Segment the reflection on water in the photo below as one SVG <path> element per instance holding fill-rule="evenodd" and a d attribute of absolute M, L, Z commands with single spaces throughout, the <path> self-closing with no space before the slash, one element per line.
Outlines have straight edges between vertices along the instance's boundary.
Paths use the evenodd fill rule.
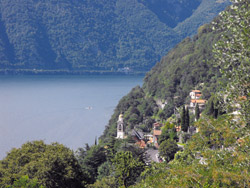
<path fill-rule="evenodd" d="M 23 76 L 25 77 L 18 76 L 12 77 L 0 76 L 0 158 L 1 160 L 12 147 L 20 147 L 23 142 L 41 139 L 47 143 L 56 142 L 64 144 L 72 149 L 76 149 L 82 146 L 86 143 L 93 144 L 95 137 L 101 135 L 115 107 L 120 99 L 131 90 L 131 88 L 142 83 L 142 76 Z"/>

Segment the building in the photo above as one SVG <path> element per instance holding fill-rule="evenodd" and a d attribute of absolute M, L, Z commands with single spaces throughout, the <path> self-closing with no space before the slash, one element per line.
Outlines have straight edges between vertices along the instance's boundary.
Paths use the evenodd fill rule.
<path fill-rule="evenodd" d="M 192 90 L 190 93 L 191 100 L 192 99 L 200 99 L 202 95 L 201 91 L 199 90 Z"/>
<path fill-rule="evenodd" d="M 180 132 L 181 130 L 181 125 L 177 125 L 175 126 L 176 132 Z"/>
<path fill-rule="evenodd" d="M 136 143 L 135 144 L 139 146 L 141 148 L 145 148 L 146 146 L 146 144 L 144 140 L 144 134 L 143 133 L 139 131 L 133 130 L 131 135 L 135 141 Z"/>
<path fill-rule="evenodd" d="M 191 110 L 194 115 L 195 113 L 195 108 L 197 104 L 199 107 L 200 112 L 202 112 L 205 108 L 206 102 L 208 101 L 200 99 L 195 100 L 197 99 L 191 99 L 189 107 L 190 111 Z"/>
<path fill-rule="evenodd" d="M 161 136 L 162 131 L 160 130 L 153 130 L 153 142 L 156 148 L 159 148 L 158 141 L 160 134 Z"/>
<path fill-rule="evenodd" d="M 117 122 L 117 138 L 122 139 L 126 138 L 125 137 L 125 133 L 123 120 L 123 116 L 124 115 L 120 114 Z"/>
<path fill-rule="evenodd" d="M 201 99 L 202 95 L 201 91 L 199 90 L 192 90 L 189 95 L 191 99 L 190 102 L 189 106 L 188 104 L 187 106 L 190 111 L 194 114 L 195 114 L 195 108 L 197 104 L 201 113 L 205 108 L 205 106 L 207 101 L 203 99 Z"/>
<path fill-rule="evenodd" d="M 199 107 L 200 109 L 205 108 L 206 100 L 198 99 L 199 100 L 193 99 L 191 99 L 189 107 L 191 108 L 195 108 L 196 104 L 200 106 Z"/>
<path fill-rule="evenodd" d="M 157 122 L 153 124 L 153 129 L 158 130 L 163 126 L 161 123 Z"/>

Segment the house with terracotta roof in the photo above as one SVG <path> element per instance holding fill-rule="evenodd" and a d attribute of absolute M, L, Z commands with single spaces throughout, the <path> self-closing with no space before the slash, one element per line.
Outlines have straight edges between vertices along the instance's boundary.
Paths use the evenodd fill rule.
<path fill-rule="evenodd" d="M 201 91 L 199 90 L 193 90 L 189 93 L 191 94 L 189 95 L 191 99 L 190 102 L 190 104 L 186 106 L 190 109 L 188 110 L 191 110 L 194 115 L 195 113 L 195 109 L 196 105 L 198 105 L 201 112 L 202 111 L 203 111 L 205 107 L 207 101 L 203 99 L 201 99 L 202 95 Z"/>
<path fill-rule="evenodd" d="M 147 142 L 147 144 L 150 144 L 150 146 L 153 142 L 153 135 L 151 134 L 145 134 L 144 137 Z"/>
<path fill-rule="evenodd" d="M 194 108 L 195 108 L 196 104 L 199 105 L 200 108 L 204 108 L 206 103 L 206 100 L 200 99 L 191 99 L 189 107 Z"/>
<path fill-rule="evenodd" d="M 199 90 L 192 90 L 190 93 L 191 100 L 192 99 L 200 99 L 202 95 L 201 91 Z"/>
<path fill-rule="evenodd" d="M 196 105 L 198 105 L 201 113 L 205 108 L 206 102 L 208 101 L 201 99 L 191 99 L 189 107 L 190 111 L 191 110 L 194 115 L 195 113 L 195 109 Z"/>
<path fill-rule="evenodd" d="M 153 124 L 153 129 L 159 130 L 163 125 L 162 123 L 157 122 Z"/>
<path fill-rule="evenodd" d="M 158 141 L 160 135 L 162 134 L 162 130 L 153 130 L 153 142 L 156 148 L 159 148 Z"/>

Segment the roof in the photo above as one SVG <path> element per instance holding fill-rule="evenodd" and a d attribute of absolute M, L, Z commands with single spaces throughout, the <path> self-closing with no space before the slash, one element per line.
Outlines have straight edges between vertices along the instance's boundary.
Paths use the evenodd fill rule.
<path fill-rule="evenodd" d="M 192 90 L 192 92 L 202 92 L 199 90 Z"/>
<path fill-rule="evenodd" d="M 247 100 L 247 97 L 245 96 L 239 96 L 238 99 L 242 101 L 243 100 Z"/>
<path fill-rule="evenodd" d="M 198 99 L 199 100 L 195 99 L 192 99 L 191 102 L 192 103 L 205 104 L 206 102 L 206 100 Z"/>
<path fill-rule="evenodd" d="M 199 97 L 203 95 L 201 94 L 194 94 Z"/>
<path fill-rule="evenodd" d="M 158 122 L 157 122 L 153 124 L 154 127 L 158 127 L 163 125 L 162 124 Z"/>
<path fill-rule="evenodd" d="M 153 133 L 154 136 L 158 136 L 161 135 L 162 131 L 160 130 L 154 130 Z"/>
<path fill-rule="evenodd" d="M 135 130 L 133 130 L 132 135 L 135 136 L 140 140 L 144 139 L 144 137 L 143 133 Z"/>
<path fill-rule="evenodd" d="M 141 140 L 140 141 L 136 143 L 140 148 L 145 148 L 146 146 L 146 145 L 145 141 Z"/>
<path fill-rule="evenodd" d="M 175 126 L 175 128 L 177 132 L 181 131 L 181 125 L 177 126 L 179 125 Z"/>

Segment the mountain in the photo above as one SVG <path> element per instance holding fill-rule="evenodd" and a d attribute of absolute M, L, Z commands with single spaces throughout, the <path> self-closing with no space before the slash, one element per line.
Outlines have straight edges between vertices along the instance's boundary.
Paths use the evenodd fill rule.
<path fill-rule="evenodd" d="M 173 47 L 184 38 L 189 35 L 193 35 L 198 27 L 204 23 L 208 22 L 229 4 L 229 0 L 222 1 L 214 0 L 113 0 L 108 1 L 100 0 L 52 1 L 46 0 L 41 1 L 33 0 L 0 0 L 0 66 L 1 70 L 27 71 L 42 70 L 69 71 L 100 71 L 115 72 L 120 68 L 128 67 L 136 71 L 148 71 L 165 54 Z"/>

